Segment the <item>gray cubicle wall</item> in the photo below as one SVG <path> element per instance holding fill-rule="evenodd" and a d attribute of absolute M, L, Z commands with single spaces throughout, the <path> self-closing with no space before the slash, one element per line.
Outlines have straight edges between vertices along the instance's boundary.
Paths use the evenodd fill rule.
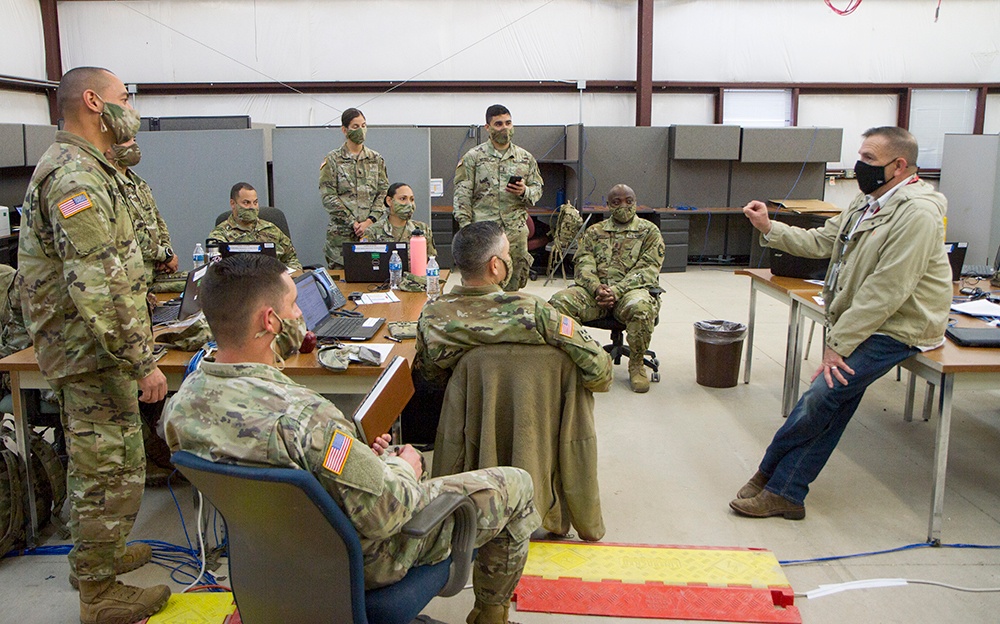
<path fill-rule="evenodd" d="M 843 130 L 839 128 L 743 128 L 740 160 L 733 164 L 729 201 L 729 206 L 741 206 L 754 199 L 823 199 L 826 163 L 839 160 L 840 156 Z"/>
<path fill-rule="evenodd" d="M 470 149 L 478 145 L 479 139 L 478 126 L 436 126 L 428 128 L 430 132 L 431 178 L 442 178 L 444 186 L 444 197 L 432 198 L 432 206 L 452 206 L 454 189 L 453 181 L 457 164 L 463 155 Z"/>
<path fill-rule="evenodd" d="M 299 259 L 304 265 L 325 264 L 323 249 L 325 244 L 328 216 L 322 204 L 318 188 L 319 167 L 327 153 L 340 147 L 345 140 L 339 128 L 313 127 L 278 127 L 272 133 L 274 204 L 285 212 Z M 385 160 L 390 183 L 403 180 L 413 188 L 417 205 L 414 218 L 423 221 L 430 221 L 430 132 L 428 128 L 405 127 L 370 127 L 365 144 L 380 153 Z"/>
<path fill-rule="evenodd" d="M 181 270 L 191 269 L 194 244 L 203 241 L 214 227 L 216 215 L 229 209 L 229 193 L 233 184 L 240 181 L 248 182 L 257 189 L 260 197 L 266 198 L 267 178 L 263 147 L 263 131 L 256 129 L 241 130 L 214 130 L 159 132 L 140 132 L 136 140 L 142 151 L 142 161 L 135 169 L 150 185 L 159 209 L 169 228 L 173 247 L 179 257 Z"/>
<path fill-rule="evenodd" d="M 584 196 L 590 204 L 603 205 L 607 191 L 616 184 L 625 183 L 633 189 L 640 204 L 655 208 L 667 206 L 667 183 L 669 171 L 669 127 L 586 127 L 583 159 L 586 170 L 584 176 Z"/>
<path fill-rule="evenodd" d="M 945 137 L 941 171 L 940 190 L 948 200 L 947 223 L 947 240 L 952 241 L 965 241 L 969 243 L 966 259 L 967 264 L 994 264 L 1000 240 L 1000 135 L 969 135 L 947 134 Z"/>

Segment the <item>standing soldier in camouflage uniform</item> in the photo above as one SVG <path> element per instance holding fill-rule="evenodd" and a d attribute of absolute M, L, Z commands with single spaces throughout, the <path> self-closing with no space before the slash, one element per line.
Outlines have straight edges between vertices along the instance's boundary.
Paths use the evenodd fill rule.
<path fill-rule="evenodd" d="M 290 269 L 303 270 L 289 237 L 275 224 L 259 218 L 259 208 L 257 192 L 251 185 L 245 182 L 240 182 L 232 186 L 230 200 L 231 216 L 213 229 L 208 237 L 223 242 L 237 243 L 242 242 L 275 242 L 277 258 Z"/>
<path fill-rule="evenodd" d="M 166 224 L 159 211 L 150 187 L 132 168 L 140 162 L 141 151 L 134 139 L 121 145 L 115 145 L 105 153 L 106 158 L 117 168 L 125 182 L 122 188 L 136 235 L 136 240 L 143 258 L 148 284 L 151 289 L 157 273 L 172 273 L 177 271 L 179 262 L 171 246 L 170 235 Z"/>
<path fill-rule="evenodd" d="M 359 440 L 356 428 L 334 405 L 315 392 L 292 381 L 273 366 L 276 360 L 296 352 L 281 345 L 300 345 L 306 328 L 297 305 L 295 285 L 279 263 L 266 256 L 236 255 L 212 265 L 204 279 L 202 306 L 219 348 L 215 362 L 206 362 L 188 377 L 165 410 L 165 434 L 172 449 L 184 449 L 208 460 L 309 470 L 338 503 L 357 530 L 364 554 L 365 589 L 377 588 L 400 580 L 413 567 L 442 561 L 450 554 L 451 519 L 422 541 L 401 535 L 401 526 L 443 492 L 469 493 L 478 510 L 477 555 L 473 580 L 476 603 L 467 621 L 471 624 L 506 624 L 510 598 L 526 561 L 530 533 L 541 524 L 534 507 L 532 479 L 521 469 L 502 467 L 425 480 L 420 455 L 408 444 L 397 452 L 385 454 L 390 439 L 387 434 L 376 440 L 370 450 Z"/>
<path fill-rule="evenodd" d="M 476 346 L 503 343 L 550 345 L 564 350 L 579 368 L 585 387 L 596 392 L 607 391 L 613 378 L 611 357 L 569 317 L 532 294 L 503 292 L 502 287 L 512 275 L 510 245 L 500 225 L 486 220 L 464 228 L 454 237 L 452 246 L 455 268 L 461 272 L 462 284 L 425 306 L 418 321 L 415 367 L 415 377 L 442 388 L 447 384 L 453 369 L 464 354 Z"/>
<path fill-rule="evenodd" d="M 432 241 L 433 237 L 429 224 L 411 218 L 415 209 L 415 198 L 411 187 L 404 183 L 397 182 L 389 186 L 384 202 L 387 209 L 386 213 L 362 234 L 362 240 L 366 242 L 408 242 L 416 229 L 420 229 L 426 238 L 428 257 L 438 255 Z"/>
<path fill-rule="evenodd" d="M 648 291 L 659 286 L 659 274 L 664 258 L 665 248 L 661 233 L 656 226 L 636 216 L 636 198 L 634 190 L 620 183 L 608 192 L 608 204 L 611 217 L 589 227 L 584 234 L 575 257 L 575 285 L 556 293 L 549 302 L 559 310 L 583 322 L 605 317 L 609 314 L 626 325 L 627 338 L 630 352 L 629 363 L 630 386 L 634 392 L 643 393 L 649 391 L 649 381 L 643 365 L 643 358 L 649 346 L 660 305 L 659 299 Z"/>
<path fill-rule="evenodd" d="M 527 249 L 527 208 L 536 204 L 542 195 L 542 180 L 535 158 L 526 150 L 512 143 L 514 128 L 509 110 L 501 105 L 491 105 L 486 112 L 486 126 L 490 139 L 467 152 L 458 164 L 454 179 L 453 215 L 461 228 L 478 221 L 495 221 L 501 224 L 508 238 L 513 262 L 512 276 L 504 288 L 509 291 L 517 291 L 526 285 L 533 260 Z M 512 177 L 520 178 L 511 182 Z"/>
<path fill-rule="evenodd" d="M 342 113 L 342 131 L 346 138 L 342 147 L 328 153 L 320 167 L 319 188 L 323 204 L 330 216 L 326 245 L 324 251 L 327 265 L 333 268 L 343 268 L 343 243 L 360 240 L 366 230 L 385 213 L 384 201 L 389 185 L 385 162 L 380 154 L 363 145 L 367 131 L 366 119 L 359 109 L 349 108 Z"/>
<path fill-rule="evenodd" d="M 18 256 L 23 290 L 22 306 L 42 374 L 57 393 L 62 408 L 68 455 L 68 488 L 71 507 L 70 527 L 74 545 L 70 555 L 71 583 L 79 583 L 81 623 L 129 623 L 154 614 L 165 604 L 171 591 L 163 584 L 145 590 L 116 582 L 116 576 L 150 561 L 150 546 L 141 543 L 126 547 L 126 540 L 138 512 L 143 492 L 144 462 L 138 401 L 157 402 L 166 394 L 166 380 L 153 361 L 151 331 L 146 315 L 144 267 L 115 169 L 102 155 L 107 149 L 135 137 L 140 117 L 132 108 L 123 82 L 110 72 L 100 68 L 77 68 L 63 75 L 56 98 L 65 125 L 37 165 L 26 193 Z"/>

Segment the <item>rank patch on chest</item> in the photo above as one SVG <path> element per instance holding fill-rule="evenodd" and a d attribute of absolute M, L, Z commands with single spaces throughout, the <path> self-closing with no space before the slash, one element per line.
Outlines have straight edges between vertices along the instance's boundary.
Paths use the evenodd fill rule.
<path fill-rule="evenodd" d="M 574 333 L 574 321 L 570 316 L 566 315 L 562 315 L 560 323 L 560 335 L 567 337 L 572 337 Z"/>
<path fill-rule="evenodd" d="M 67 218 L 93 206 L 86 192 L 81 192 L 60 203 L 58 207 L 63 217 Z"/>
<path fill-rule="evenodd" d="M 337 475 L 340 475 L 350 452 L 353 441 L 351 438 L 337 431 L 332 438 L 323 463 L 324 468 L 332 472 Z"/>

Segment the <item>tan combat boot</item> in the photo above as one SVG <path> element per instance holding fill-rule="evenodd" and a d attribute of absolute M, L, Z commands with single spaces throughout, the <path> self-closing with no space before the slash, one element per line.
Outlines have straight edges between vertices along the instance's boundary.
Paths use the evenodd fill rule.
<path fill-rule="evenodd" d="M 473 609 L 468 616 L 466 620 L 467 624 L 508 624 L 508 619 L 509 603 L 504 605 L 490 605 L 481 603 L 477 600 Z"/>
<path fill-rule="evenodd" d="M 149 544 L 143 543 L 134 543 L 126 546 L 126 551 L 121 560 L 116 559 L 114 567 L 115 573 L 117 575 L 123 574 L 137 569 L 150 562 L 152 554 L 152 550 Z M 72 566 L 69 577 L 69 584 L 75 589 L 79 590 L 79 581 L 75 570 Z"/>
<path fill-rule="evenodd" d="M 80 624 L 132 624 L 156 613 L 166 604 L 171 592 L 167 585 L 159 585 L 147 588 L 129 586 L 113 579 L 97 581 L 80 581 Z"/>
<path fill-rule="evenodd" d="M 634 362 L 629 360 L 629 367 L 630 385 L 633 392 L 640 393 L 648 392 L 650 384 L 642 359 L 638 359 Z"/>

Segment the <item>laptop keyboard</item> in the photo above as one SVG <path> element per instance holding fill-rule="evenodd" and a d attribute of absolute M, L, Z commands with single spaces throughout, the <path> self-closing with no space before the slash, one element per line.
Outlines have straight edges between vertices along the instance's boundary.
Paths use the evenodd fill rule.
<path fill-rule="evenodd" d="M 324 320 L 317 329 L 317 335 L 323 337 L 344 337 L 353 335 L 364 323 L 368 319 L 361 317 L 332 317 L 328 320 Z"/>
<path fill-rule="evenodd" d="M 968 276 L 986 278 L 991 278 L 996 272 L 993 267 L 986 265 L 964 265 L 962 271 L 962 276 Z"/>
<path fill-rule="evenodd" d="M 152 318 L 152 325 L 161 324 L 177 320 L 179 315 L 180 308 L 180 304 L 177 305 L 161 306 L 156 307 L 153 311 Z"/>

